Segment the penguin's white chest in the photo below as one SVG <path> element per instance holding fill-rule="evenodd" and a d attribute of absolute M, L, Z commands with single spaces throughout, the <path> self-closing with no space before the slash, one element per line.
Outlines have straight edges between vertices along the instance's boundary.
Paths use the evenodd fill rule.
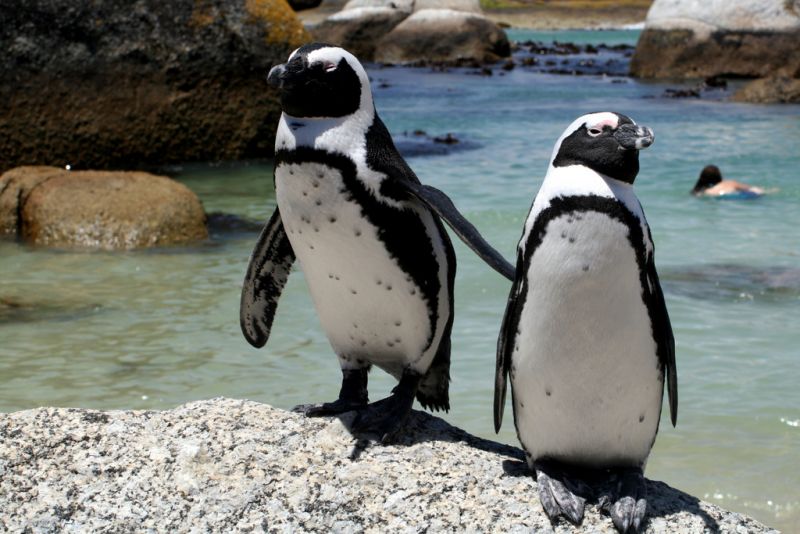
<path fill-rule="evenodd" d="M 344 368 L 349 366 L 360 367 L 366 362 L 373 363 L 398 377 L 406 365 L 416 363 L 426 370 L 433 353 L 423 355 L 432 328 L 426 303 L 418 286 L 389 254 L 384 243 L 379 238 L 379 230 L 362 214 L 362 208 L 349 194 L 339 170 L 317 163 L 281 164 L 276 170 L 276 197 L 285 229 L 303 271 L 322 325 Z"/>
<path fill-rule="evenodd" d="M 550 221 L 541 243 L 532 255 L 527 276 L 528 290 L 513 351 L 511 377 L 518 434 L 523 445 L 533 460 L 544 457 L 596 466 L 613 465 L 642 465 L 648 456 L 657 428 L 663 388 L 648 311 L 643 301 L 639 267 L 624 224 L 601 213 L 589 211 L 562 215 Z"/>

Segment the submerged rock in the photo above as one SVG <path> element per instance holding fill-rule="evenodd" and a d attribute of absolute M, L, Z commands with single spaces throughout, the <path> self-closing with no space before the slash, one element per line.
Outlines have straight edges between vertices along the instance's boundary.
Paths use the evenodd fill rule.
<path fill-rule="evenodd" d="M 719 74 L 740 77 L 761 77 L 779 74 L 798 77 L 800 68 L 800 0 L 763 0 L 756 2 L 749 0 L 704 1 L 698 0 L 655 0 L 648 13 L 645 28 L 640 37 L 631 64 L 631 72 L 634 76 L 646 78 L 703 78 Z"/>
<path fill-rule="evenodd" d="M 800 103 L 800 78 L 790 78 L 783 76 L 771 76 L 773 77 L 763 78 L 750 82 L 737 91 L 732 97 L 735 101 L 755 103 Z"/>
<path fill-rule="evenodd" d="M 111 411 L 47 408 L 0 415 L 0 529 L 15 531 L 57 532 L 69 529 L 80 531 L 351 532 L 509 532 L 552 531 L 538 501 L 536 484 L 525 466 L 520 449 L 477 438 L 433 416 L 414 411 L 398 444 L 371 447 L 351 436 L 346 427 L 353 413 L 336 418 L 308 418 L 249 401 L 216 399 L 191 403 L 169 411 Z M 648 532 L 775 532 L 745 516 L 729 512 L 658 482 L 648 481 Z M 594 504 L 587 506 L 583 531 L 614 532 L 611 522 Z M 562 522 L 556 527 L 559 532 L 575 530 Z"/>
<path fill-rule="evenodd" d="M 44 164 L 88 168 L 137 168 L 178 162 L 228 160 L 269 156 L 273 152 L 275 126 L 280 114 L 278 96 L 265 83 L 265 75 L 274 63 L 283 62 L 292 50 L 310 38 L 286 0 L 139 0 L 4 0 L 0 5 L 0 120 L 0 172 L 18 165 Z"/>
<path fill-rule="evenodd" d="M 185 243 L 206 239 L 208 235 L 204 210 L 197 196 L 185 186 L 168 178 L 141 172 L 69 171 L 51 167 L 19 167 L 0 176 L 0 233 L 16 235 L 33 244 L 60 247 L 78 247 L 98 249 L 128 249 Z"/>

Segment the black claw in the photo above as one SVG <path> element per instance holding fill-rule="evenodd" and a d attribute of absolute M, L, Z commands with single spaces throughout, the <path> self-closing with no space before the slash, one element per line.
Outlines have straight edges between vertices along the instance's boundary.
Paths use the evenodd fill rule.
<path fill-rule="evenodd" d="M 643 524 L 646 513 L 645 482 L 641 468 L 624 468 L 619 471 L 619 481 L 615 490 L 615 495 L 601 497 L 601 506 L 610 516 L 617 530 L 622 533 L 633 532 L 638 532 Z"/>
<path fill-rule="evenodd" d="M 554 520 L 562 513 L 553 494 L 549 477 L 548 477 L 542 473 L 538 473 L 537 476 L 538 491 L 540 500 L 544 510 L 550 519 Z"/>
<path fill-rule="evenodd" d="M 581 482 L 568 481 L 566 474 L 551 462 L 537 462 L 533 465 L 537 475 L 540 501 L 548 516 L 552 521 L 560 515 L 564 516 L 575 525 L 579 525 L 582 521 L 585 509 L 585 498 L 575 494 L 568 486 L 576 487 L 582 487 L 586 486 Z"/>

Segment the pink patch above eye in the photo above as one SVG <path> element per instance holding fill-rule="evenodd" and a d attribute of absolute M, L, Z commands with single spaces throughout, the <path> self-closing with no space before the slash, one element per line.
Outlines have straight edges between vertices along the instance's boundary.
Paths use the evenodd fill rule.
<path fill-rule="evenodd" d="M 606 126 L 608 126 L 613 129 L 617 127 L 618 120 L 610 118 L 594 124 L 589 128 L 601 130 Z"/>

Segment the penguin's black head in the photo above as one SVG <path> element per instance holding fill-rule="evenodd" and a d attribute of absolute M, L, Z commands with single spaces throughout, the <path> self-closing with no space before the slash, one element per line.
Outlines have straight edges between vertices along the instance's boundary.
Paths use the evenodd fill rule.
<path fill-rule="evenodd" d="M 586 114 L 573 122 L 562 135 L 555 148 L 552 163 L 552 167 L 563 167 L 573 165 L 583 165 L 601 174 L 630 184 L 634 182 L 639 170 L 638 150 L 646 148 L 654 142 L 654 134 L 650 128 L 639 126 L 627 116 L 612 112 Z"/>
<path fill-rule="evenodd" d="M 721 170 L 715 165 L 707 165 L 702 171 L 692 191 L 693 194 L 700 194 L 705 190 L 721 182 L 722 180 Z"/>
<path fill-rule="evenodd" d="M 267 80 L 270 86 L 279 89 L 282 109 L 288 116 L 307 118 L 329 118 L 342 117 L 355 113 L 362 105 L 362 97 L 365 92 L 371 98 L 367 74 L 356 58 L 344 49 L 321 43 L 313 43 L 302 46 L 291 54 L 287 63 L 274 66 L 270 71 Z"/>

